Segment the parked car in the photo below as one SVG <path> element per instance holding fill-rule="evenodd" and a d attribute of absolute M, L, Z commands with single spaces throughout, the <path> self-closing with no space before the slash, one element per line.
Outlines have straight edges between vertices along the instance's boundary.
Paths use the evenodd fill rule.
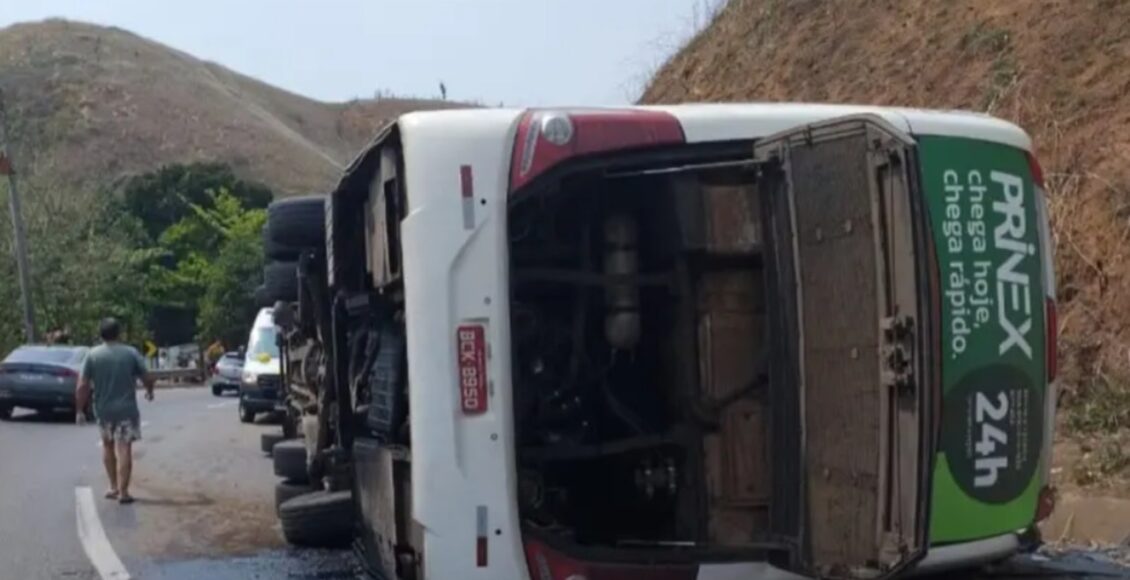
<path fill-rule="evenodd" d="M 213 395 L 220 396 L 226 391 L 239 391 L 244 363 L 243 355 L 239 352 L 230 352 L 224 354 L 214 365 L 211 380 L 211 387 Z"/>
<path fill-rule="evenodd" d="M 89 348 L 79 346 L 59 346 L 25 345 L 13 350 L 0 364 L 0 419 L 8 419 L 16 407 L 31 409 L 43 413 L 62 411 L 75 412 L 75 389 L 82 365 Z"/>
<path fill-rule="evenodd" d="M 242 422 L 249 423 L 253 421 L 257 413 L 273 412 L 280 409 L 282 405 L 279 395 L 279 387 L 281 383 L 280 351 L 276 339 L 277 334 L 273 322 L 273 309 L 264 307 L 258 314 L 251 331 L 241 373 L 239 388 L 239 417 Z"/>

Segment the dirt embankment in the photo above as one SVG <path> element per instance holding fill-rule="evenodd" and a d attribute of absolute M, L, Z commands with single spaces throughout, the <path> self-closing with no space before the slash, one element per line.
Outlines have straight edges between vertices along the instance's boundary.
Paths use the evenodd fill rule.
<path fill-rule="evenodd" d="M 1130 2 L 1119 0 L 1072 1 L 1068 0 L 732 0 L 721 8 L 712 22 L 659 70 L 640 99 L 647 103 L 698 101 L 789 101 L 838 102 L 981 110 L 1016 122 L 1031 133 L 1048 180 L 1057 255 L 1062 382 L 1062 430 L 1073 435 L 1057 448 L 1057 479 L 1074 494 L 1076 488 L 1128 496 L 1130 468 L 1130 254 L 1130 66 Z"/>

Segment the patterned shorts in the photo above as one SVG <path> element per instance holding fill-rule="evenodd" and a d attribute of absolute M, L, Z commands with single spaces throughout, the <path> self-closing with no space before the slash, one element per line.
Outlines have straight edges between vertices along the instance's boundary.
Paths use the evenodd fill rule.
<path fill-rule="evenodd" d="M 98 424 L 103 440 L 111 440 L 117 443 L 131 443 L 141 439 L 141 431 L 139 421 L 135 419 L 128 419 L 117 421 L 107 421 L 99 420 Z"/>

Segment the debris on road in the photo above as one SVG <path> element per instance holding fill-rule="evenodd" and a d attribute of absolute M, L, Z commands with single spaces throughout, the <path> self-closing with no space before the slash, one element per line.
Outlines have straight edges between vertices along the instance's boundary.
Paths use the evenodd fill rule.
<path fill-rule="evenodd" d="M 211 580 L 246 580 L 250 578 L 286 578 L 290 580 L 368 580 L 352 552 L 339 550 L 295 549 L 272 551 L 253 556 L 230 559 L 202 559 L 159 565 L 143 572 L 142 576 L 148 580 L 194 580 L 202 577 Z"/>

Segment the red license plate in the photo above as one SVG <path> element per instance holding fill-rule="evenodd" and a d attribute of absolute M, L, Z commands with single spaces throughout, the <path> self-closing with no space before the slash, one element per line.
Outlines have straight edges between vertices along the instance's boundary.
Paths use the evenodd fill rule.
<path fill-rule="evenodd" d="M 460 392 L 463 414 L 479 414 L 485 412 L 487 408 L 487 388 L 485 331 L 482 325 L 462 325 L 457 328 L 457 349 Z"/>

